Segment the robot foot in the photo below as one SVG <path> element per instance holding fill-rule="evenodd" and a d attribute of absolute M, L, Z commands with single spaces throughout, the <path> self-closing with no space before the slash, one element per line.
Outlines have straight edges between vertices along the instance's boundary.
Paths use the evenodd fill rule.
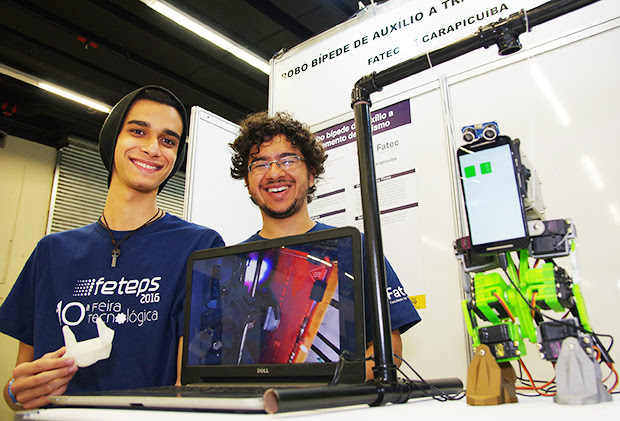
<path fill-rule="evenodd" d="M 468 368 L 466 394 L 467 404 L 481 406 L 486 405 L 497 405 L 507 403 L 515 403 L 518 401 L 515 388 L 516 376 L 514 369 L 509 362 L 498 363 L 487 345 L 481 344 L 476 350 L 476 352 Z"/>
<path fill-rule="evenodd" d="M 559 356 L 555 367 L 556 375 L 557 393 L 553 400 L 558 404 L 577 405 L 590 404 L 611 401 L 612 397 L 605 388 L 602 382 L 602 376 L 600 367 L 583 349 L 576 338 L 572 337 L 568 337 L 563 340 Z"/>

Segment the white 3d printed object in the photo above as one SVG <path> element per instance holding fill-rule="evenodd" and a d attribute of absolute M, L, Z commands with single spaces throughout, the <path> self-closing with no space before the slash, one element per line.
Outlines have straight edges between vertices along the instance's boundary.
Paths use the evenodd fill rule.
<path fill-rule="evenodd" d="M 64 357 L 74 359 L 78 367 L 87 367 L 98 361 L 109 357 L 112 347 L 112 343 L 115 331 L 107 327 L 103 321 L 99 318 L 96 322 L 99 337 L 77 342 L 75 336 L 69 327 L 65 325 L 62 329 L 66 348 L 66 352 Z"/>

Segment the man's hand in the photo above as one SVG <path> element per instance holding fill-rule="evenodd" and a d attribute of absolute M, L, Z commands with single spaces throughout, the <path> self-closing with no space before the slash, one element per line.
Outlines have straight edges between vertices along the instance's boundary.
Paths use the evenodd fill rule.
<path fill-rule="evenodd" d="M 402 341 L 400 333 L 398 329 L 394 329 L 391 333 L 392 345 L 394 355 L 402 356 Z M 374 360 L 366 360 L 366 379 L 370 380 L 374 378 L 373 368 L 375 364 Z M 366 355 L 367 358 L 374 357 L 374 344 L 371 342 L 367 344 Z M 402 365 L 402 361 L 400 358 L 394 358 L 394 362 L 398 368 Z"/>
<path fill-rule="evenodd" d="M 65 346 L 54 352 L 49 353 L 34 361 L 28 361 L 28 354 L 32 360 L 32 347 L 21 342 L 18 357 L 18 363 L 12 372 L 14 380 L 11 386 L 11 391 L 21 406 L 13 404 L 8 395 L 8 382 L 5 388 L 5 399 L 11 408 L 16 410 L 37 408 L 49 404 L 49 395 L 59 395 L 65 392 L 68 384 L 78 369 L 73 359 L 62 358 L 65 353 Z"/>

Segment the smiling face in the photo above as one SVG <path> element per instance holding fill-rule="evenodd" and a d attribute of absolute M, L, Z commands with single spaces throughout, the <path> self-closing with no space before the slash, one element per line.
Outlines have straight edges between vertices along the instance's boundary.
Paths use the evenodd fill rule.
<path fill-rule="evenodd" d="M 157 191 L 158 187 L 167 177 L 173 169 L 183 128 L 183 122 L 177 110 L 173 107 L 149 100 L 138 100 L 133 104 L 126 117 L 118 137 L 114 154 L 114 164 L 111 185 L 124 185 L 141 192 L 148 192 Z"/>
<path fill-rule="evenodd" d="M 277 219 L 288 218 L 299 214 L 301 210 L 307 211 L 307 198 L 310 186 L 314 185 L 314 176 L 309 172 L 305 163 L 301 162 L 294 168 L 284 169 L 273 163 L 267 172 L 260 174 L 249 172 L 246 181 L 249 193 L 254 203 L 260 208 L 263 215 Z M 260 147 L 254 146 L 250 151 L 249 163 L 261 160 L 272 161 L 291 155 L 302 155 L 298 149 L 282 134 L 278 134 L 271 139 L 262 143 Z"/>

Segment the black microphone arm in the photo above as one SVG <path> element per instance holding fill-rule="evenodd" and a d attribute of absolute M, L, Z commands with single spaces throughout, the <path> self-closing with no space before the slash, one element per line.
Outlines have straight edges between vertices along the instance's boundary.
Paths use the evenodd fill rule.
<path fill-rule="evenodd" d="M 599 1 L 600 0 L 552 0 L 528 11 L 522 10 L 513 14 L 506 18 L 479 28 L 475 33 L 446 46 L 429 52 L 395 65 L 380 72 L 374 72 L 359 79 L 355 84 L 352 94 L 352 106 L 361 101 L 369 101 L 370 94 L 380 91 L 386 86 L 428 69 L 433 65 L 441 64 L 481 48 L 488 48 L 493 45 L 498 45 L 500 55 L 508 55 L 519 51 L 521 47 L 518 37 L 522 33 L 530 31 L 534 27 Z"/>
<path fill-rule="evenodd" d="M 351 95 L 356 128 L 361 192 L 364 226 L 366 262 L 365 277 L 369 290 L 371 308 L 373 316 L 373 339 L 375 359 L 374 378 L 364 384 L 290 389 L 269 389 L 264 396 L 265 412 L 272 413 L 336 407 L 364 404 L 371 406 L 377 406 L 393 403 L 404 403 L 413 398 L 459 393 L 464 386 L 458 378 L 450 378 L 421 381 L 402 381 L 397 378 L 398 369 L 394 361 L 391 337 L 391 326 L 386 288 L 385 262 L 382 246 L 380 219 L 371 133 L 370 94 L 381 91 L 385 86 L 430 68 L 430 62 L 435 66 L 478 49 L 498 45 L 500 55 L 507 55 L 519 51 L 521 47 L 518 36 L 536 26 L 594 3 L 600 0 L 552 0 L 528 11 L 522 10 L 496 22 L 479 28 L 476 33 L 446 46 L 401 63 L 379 72 L 374 72 L 357 80 Z"/>
<path fill-rule="evenodd" d="M 429 380 L 422 382 L 417 381 L 399 382 L 392 384 L 383 383 L 377 380 L 373 380 L 358 385 L 324 386 L 320 387 L 281 389 L 276 388 L 268 389 L 263 396 L 265 411 L 271 414 L 276 413 L 357 405 L 380 406 L 387 403 L 404 403 L 413 398 L 435 397 L 438 393 L 445 394 L 456 394 L 463 390 L 463 384 L 459 378 L 442 378 Z"/>

